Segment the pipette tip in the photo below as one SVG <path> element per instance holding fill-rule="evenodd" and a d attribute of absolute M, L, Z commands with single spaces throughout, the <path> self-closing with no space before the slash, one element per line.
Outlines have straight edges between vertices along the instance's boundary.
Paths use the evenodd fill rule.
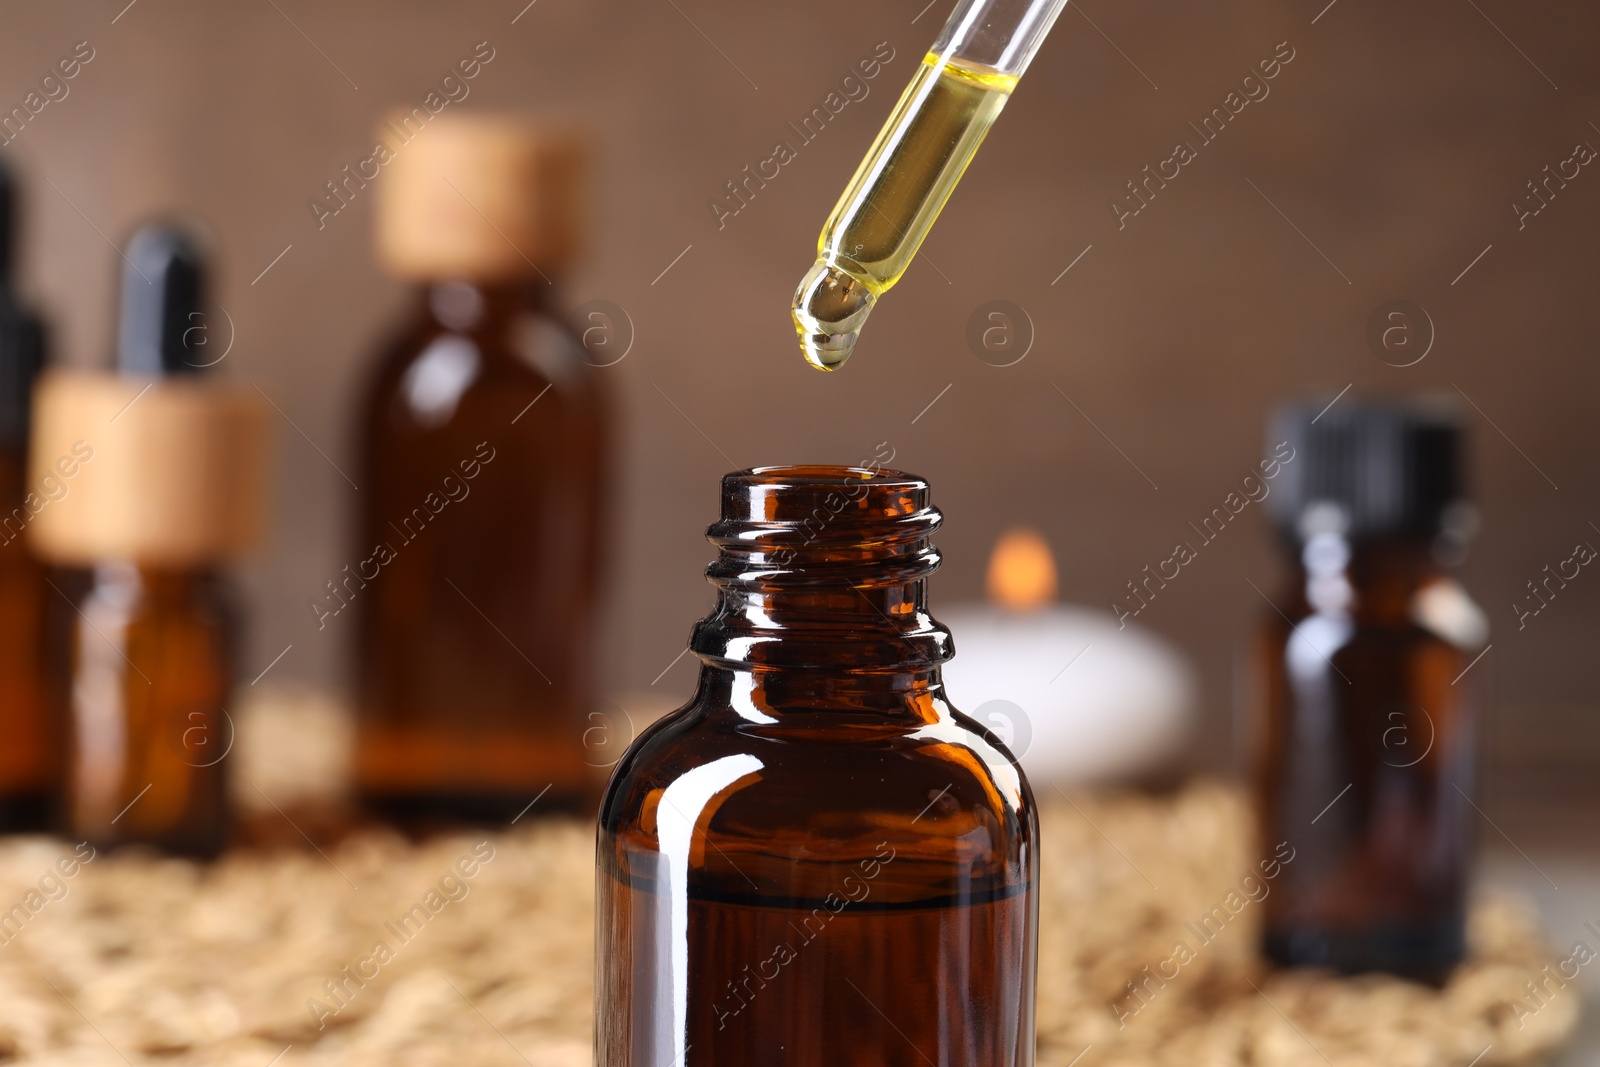
<path fill-rule="evenodd" d="M 821 370 L 836 370 L 850 358 L 859 337 L 860 330 L 876 301 L 876 296 L 863 280 L 824 260 L 818 260 L 804 277 L 795 294 L 792 311 L 803 354 L 810 364 Z"/>

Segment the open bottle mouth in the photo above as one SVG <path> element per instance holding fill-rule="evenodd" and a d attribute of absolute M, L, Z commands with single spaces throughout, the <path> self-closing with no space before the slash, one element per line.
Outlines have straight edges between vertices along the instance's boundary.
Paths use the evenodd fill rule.
<path fill-rule="evenodd" d="M 849 466 L 796 465 L 759 467 L 726 475 L 723 480 L 721 520 L 707 534 L 721 548 L 727 533 L 744 542 L 760 541 L 763 545 L 796 547 L 870 541 L 878 537 L 903 538 L 931 533 L 941 520 L 938 511 L 929 505 L 930 487 L 925 479 L 891 470 Z"/>
<path fill-rule="evenodd" d="M 721 552 L 705 573 L 719 591 L 717 610 L 697 626 L 690 647 L 708 662 L 731 667 L 779 666 L 881 671 L 930 669 L 953 655 L 948 632 L 926 612 L 926 580 L 941 560 L 928 538 L 942 521 L 925 478 L 876 467 L 797 465 L 758 467 L 724 476 L 721 519 L 708 529 L 708 538 Z"/>

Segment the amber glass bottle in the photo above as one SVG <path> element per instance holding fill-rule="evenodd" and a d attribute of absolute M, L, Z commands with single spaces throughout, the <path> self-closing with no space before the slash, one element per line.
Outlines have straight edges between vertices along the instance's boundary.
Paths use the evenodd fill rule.
<path fill-rule="evenodd" d="M 43 336 L 41 321 L 20 303 L 14 288 L 13 257 L 16 212 L 13 182 L 8 172 L 0 168 L 0 740 L 0 831 L 39 830 L 48 827 L 59 777 L 59 745 L 47 697 L 42 635 L 49 586 L 24 534 L 33 512 L 57 489 L 59 478 L 31 493 L 26 483 L 26 449 L 33 384 L 42 366 Z"/>
<path fill-rule="evenodd" d="M 688 704 L 643 733 L 618 764 L 601 807 L 598 840 L 596 1063 L 601 1067 L 766 1067 L 774 1065 L 917 1067 L 928 1063 L 1015 1067 L 1032 1064 L 1038 859 L 1035 805 L 1020 768 L 991 733 L 946 702 L 939 667 L 954 654 L 949 635 L 926 611 L 926 581 L 940 559 L 928 540 L 940 519 L 922 479 L 874 468 L 774 467 L 729 474 L 723 481 L 722 518 L 708 533 L 721 554 L 707 572 L 718 593 L 716 608 L 694 631 L 690 647 L 702 660 L 699 687 Z"/>
<path fill-rule="evenodd" d="M 235 616 L 226 584 L 216 575 L 192 568 L 174 569 L 121 562 L 96 565 L 89 591 L 78 605 L 79 617 L 72 636 L 71 727 L 67 832 L 102 847 L 137 841 L 179 854 L 212 855 L 224 847 L 229 827 L 226 773 L 233 726 L 225 711 L 233 679 Z"/>
<path fill-rule="evenodd" d="M 229 827 L 226 774 L 233 735 L 227 708 L 233 676 L 237 612 L 217 565 L 248 540 L 258 483 L 240 457 L 257 453 L 254 401 L 197 381 L 196 373 L 212 361 L 202 300 L 202 261 L 193 243 L 177 229 L 154 225 L 137 232 L 126 248 L 116 375 L 58 373 L 41 384 L 33 449 L 34 470 L 58 471 L 69 490 L 42 510 L 31 529 L 42 552 L 58 562 L 83 566 L 64 663 L 67 734 L 65 833 L 103 847 L 136 842 L 183 854 L 210 855 L 223 848 Z"/>
<path fill-rule="evenodd" d="M 389 271 L 417 285 L 407 320 L 383 351 L 360 411 L 359 529 L 353 563 L 328 590 L 328 611 L 350 604 L 358 620 L 357 786 L 367 805 L 413 826 L 454 819 L 508 821 L 539 796 L 539 810 L 594 807 L 603 774 L 583 745 L 591 696 L 604 437 L 600 373 L 553 304 L 550 280 L 571 253 L 578 152 L 572 141 L 509 118 L 439 118 L 389 164 L 381 191 L 377 251 Z"/>
<path fill-rule="evenodd" d="M 1462 955 L 1474 766 L 1474 716 L 1482 665 L 1469 671 L 1487 636 L 1487 620 L 1448 572 L 1464 553 L 1468 511 L 1461 498 L 1458 424 L 1449 410 L 1426 403 L 1362 403 L 1348 398 L 1324 412 L 1318 403 L 1286 410 L 1278 417 L 1271 442 L 1292 448 L 1270 500 L 1289 559 L 1289 584 L 1266 619 L 1258 644 L 1259 727 L 1255 769 L 1265 850 L 1287 841 L 1291 854 L 1265 903 L 1264 952 L 1276 963 L 1391 973 L 1423 981 L 1441 982 Z"/>

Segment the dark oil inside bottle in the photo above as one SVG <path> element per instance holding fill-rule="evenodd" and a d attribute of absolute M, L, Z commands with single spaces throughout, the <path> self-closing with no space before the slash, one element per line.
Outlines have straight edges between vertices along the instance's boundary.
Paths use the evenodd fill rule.
<path fill-rule="evenodd" d="M 596 371 L 581 360 L 581 346 L 534 281 L 489 285 L 446 283 L 422 289 L 412 320 L 383 356 L 361 413 L 360 527 L 354 558 L 321 599 L 328 611 L 352 609 L 358 620 L 358 726 L 356 776 L 363 800 L 384 815 L 418 826 L 454 820 L 509 821 L 539 795 L 539 809 L 592 809 L 602 772 L 583 744 L 590 709 L 602 452 L 602 415 Z"/>
<path fill-rule="evenodd" d="M 712 960 L 697 979 L 686 1005 L 688 1062 L 698 1062 L 694 1049 L 736 1045 L 744 1062 L 846 1063 L 845 1050 L 873 1050 L 870 1064 L 905 1067 L 927 1062 L 1021 1064 L 1018 1021 L 1025 1016 L 1019 991 L 985 970 L 973 971 L 959 947 L 977 940 L 984 966 L 1019 971 L 1026 963 L 1018 908 L 1008 902 L 902 909 L 847 908 L 837 916 L 820 900 L 809 907 L 690 900 L 687 955 Z M 628 1064 L 669 1063 L 669 1058 L 651 1058 L 659 1037 L 673 1025 L 668 1003 L 660 1003 L 652 1034 L 616 1035 L 619 1044 L 635 1036 L 635 1051 Z M 769 951 L 752 961 L 730 959 L 719 944 L 767 944 Z M 651 892 L 634 890 L 628 907 L 640 914 L 655 915 L 660 904 Z"/>
<path fill-rule="evenodd" d="M 725 480 L 724 520 L 711 530 L 724 555 L 708 572 L 719 589 L 719 607 L 697 629 L 692 645 L 704 664 L 698 691 L 686 707 L 645 732 L 619 764 L 601 813 L 598 866 L 596 1062 L 604 1067 L 718 1064 L 1031 1065 L 1037 870 L 1035 814 L 1025 780 L 993 735 L 946 703 L 937 665 L 950 655 L 948 634 L 925 613 L 925 577 L 938 562 L 926 539 L 938 516 L 926 503 L 926 484 L 891 472 L 848 504 L 836 490 L 858 491 L 862 475 L 838 468 L 769 468 Z M 837 507 L 810 543 L 804 543 L 804 518 Z"/>

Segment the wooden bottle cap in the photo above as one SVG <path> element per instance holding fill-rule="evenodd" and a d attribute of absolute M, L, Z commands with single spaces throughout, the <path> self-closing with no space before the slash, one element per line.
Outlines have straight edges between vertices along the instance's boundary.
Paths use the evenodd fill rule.
<path fill-rule="evenodd" d="M 263 404 L 253 392 L 230 384 L 174 377 L 143 379 L 114 374 L 58 371 L 44 375 L 36 390 L 25 511 L 32 544 L 44 559 L 65 565 L 88 565 L 105 560 L 128 560 L 147 565 L 184 567 L 215 564 L 244 553 L 259 539 L 265 511 L 267 421 Z"/>
<path fill-rule="evenodd" d="M 513 116 L 449 112 L 435 116 L 419 128 L 414 113 L 396 113 L 378 132 L 392 154 L 379 179 L 376 239 L 378 259 L 392 274 L 411 281 L 443 280 L 502 281 L 536 278 L 560 268 L 572 255 L 577 244 L 584 152 L 578 136 Z"/>

